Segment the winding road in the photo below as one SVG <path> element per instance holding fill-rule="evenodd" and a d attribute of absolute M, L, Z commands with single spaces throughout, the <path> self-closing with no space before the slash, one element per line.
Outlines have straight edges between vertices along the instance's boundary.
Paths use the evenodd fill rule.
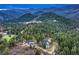
<path fill-rule="evenodd" d="M 55 52 L 58 48 L 58 44 L 55 42 L 53 42 L 53 44 L 50 49 L 50 51 L 46 50 L 48 49 L 43 49 L 43 48 L 36 45 L 35 48 L 41 52 L 46 55 L 55 55 L 57 53 Z"/>

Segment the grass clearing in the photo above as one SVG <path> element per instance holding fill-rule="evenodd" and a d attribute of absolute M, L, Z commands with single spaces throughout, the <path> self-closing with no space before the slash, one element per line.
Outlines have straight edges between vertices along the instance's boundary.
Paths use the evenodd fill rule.
<path fill-rule="evenodd" d="M 6 35 L 1 38 L 4 40 L 6 39 L 7 43 L 8 42 L 17 35 Z"/>

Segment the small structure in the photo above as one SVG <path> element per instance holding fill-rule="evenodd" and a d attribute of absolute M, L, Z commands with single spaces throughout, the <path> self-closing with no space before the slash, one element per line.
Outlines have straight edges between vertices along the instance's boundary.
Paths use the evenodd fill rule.
<path fill-rule="evenodd" d="M 36 42 L 37 44 L 36 40 L 28 40 L 24 42 L 24 46 L 25 45 L 32 48 L 36 45 Z"/>
<path fill-rule="evenodd" d="M 52 38 L 47 38 L 43 40 L 42 39 L 42 44 L 44 48 L 49 48 L 50 47 L 51 39 Z"/>
<path fill-rule="evenodd" d="M 57 20 L 53 20 L 53 22 L 59 22 Z"/>
<path fill-rule="evenodd" d="M 77 26 L 76 30 L 79 31 L 79 28 Z"/>
<path fill-rule="evenodd" d="M 0 32 L 0 35 L 4 36 L 8 34 L 5 32 Z"/>

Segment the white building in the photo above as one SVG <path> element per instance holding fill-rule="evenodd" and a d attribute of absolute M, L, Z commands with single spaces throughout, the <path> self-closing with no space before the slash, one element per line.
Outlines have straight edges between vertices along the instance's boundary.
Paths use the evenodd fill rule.
<path fill-rule="evenodd" d="M 24 41 L 23 44 L 29 47 L 32 47 L 33 48 L 36 44 L 37 43 L 36 40 L 26 40 L 28 41 Z"/>

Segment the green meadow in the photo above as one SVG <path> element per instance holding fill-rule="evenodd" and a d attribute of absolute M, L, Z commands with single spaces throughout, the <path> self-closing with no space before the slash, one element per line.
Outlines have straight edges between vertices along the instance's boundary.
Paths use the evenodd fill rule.
<path fill-rule="evenodd" d="M 8 42 L 14 38 L 16 36 L 14 35 L 6 35 L 2 37 L 2 39 L 7 41 Z"/>

